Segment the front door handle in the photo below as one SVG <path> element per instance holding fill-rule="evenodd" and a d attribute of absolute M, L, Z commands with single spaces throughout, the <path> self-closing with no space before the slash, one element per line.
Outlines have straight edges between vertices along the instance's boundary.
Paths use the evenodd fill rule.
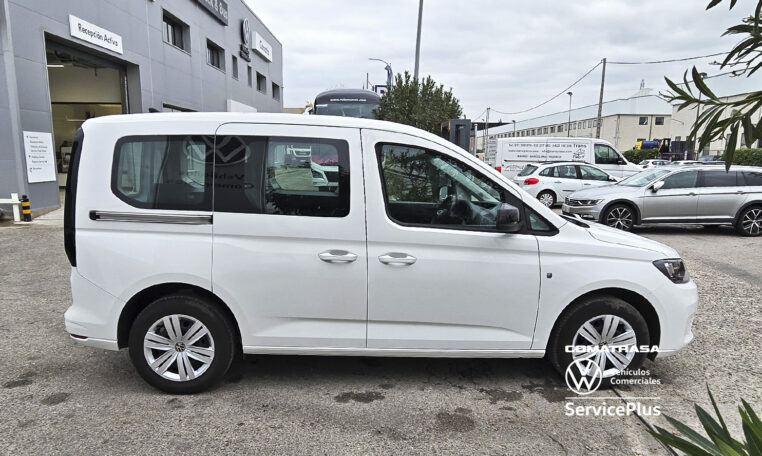
<path fill-rule="evenodd" d="M 378 257 L 379 261 L 384 264 L 397 265 L 411 265 L 415 263 L 417 259 L 413 256 L 404 253 L 394 252 L 389 252 Z"/>
<path fill-rule="evenodd" d="M 583 185 L 588 186 L 593 185 L 590 183 L 583 183 Z"/>
<path fill-rule="evenodd" d="M 353 262 L 357 259 L 357 255 L 347 251 L 343 250 L 328 250 L 318 254 L 318 256 L 322 261 L 330 263 L 348 263 Z"/>
<path fill-rule="evenodd" d="M 688 196 L 696 196 L 696 193 L 692 192 L 690 192 L 689 191 Z"/>

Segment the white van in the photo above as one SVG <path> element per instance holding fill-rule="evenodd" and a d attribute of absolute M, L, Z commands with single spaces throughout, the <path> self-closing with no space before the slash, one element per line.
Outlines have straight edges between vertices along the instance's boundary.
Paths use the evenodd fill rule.
<path fill-rule="evenodd" d="M 531 163 L 579 161 L 597 165 L 611 175 L 620 178 L 640 172 L 642 168 L 630 162 L 608 142 L 604 140 L 591 138 L 563 137 L 531 137 L 527 138 L 500 138 L 496 140 L 496 144 L 492 151 L 485 159 L 488 164 L 497 169 L 508 178 L 512 178 L 523 169 L 525 165 Z"/>
<path fill-rule="evenodd" d="M 148 383 L 173 394 L 202 391 L 222 379 L 236 353 L 323 355 L 474 357 L 547 357 L 560 372 L 592 349 L 597 368 L 585 372 L 608 379 L 654 355 L 637 347 L 658 345 L 658 357 L 673 354 L 692 340 L 691 326 L 698 294 L 675 250 L 639 236 L 557 215 L 484 163 L 435 135 L 395 123 L 343 117 L 237 113 L 155 113 L 87 119 L 76 136 L 66 195 L 64 244 L 71 266 L 72 305 L 65 313 L 66 329 L 76 343 L 113 350 L 126 348 L 137 371 Z M 335 189 L 313 183 L 313 166 L 289 166 L 284 159 L 284 150 L 309 150 L 310 160 L 337 169 Z"/>

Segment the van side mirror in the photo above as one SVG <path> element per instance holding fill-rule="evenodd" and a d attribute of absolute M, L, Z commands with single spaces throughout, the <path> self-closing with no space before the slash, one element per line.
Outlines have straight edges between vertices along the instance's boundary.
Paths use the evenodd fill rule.
<path fill-rule="evenodd" d="M 652 187 L 652 192 L 656 193 L 659 190 L 665 185 L 664 181 L 658 181 L 660 182 L 656 182 Z"/>
<path fill-rule="evenodd" d="M 522 226 L 519 208 L 506 203 L 501 203 L 498 208 L 496 220 L 496 229 L 501 232 L 510 233 L 515 233 L 521 231 Z"/>

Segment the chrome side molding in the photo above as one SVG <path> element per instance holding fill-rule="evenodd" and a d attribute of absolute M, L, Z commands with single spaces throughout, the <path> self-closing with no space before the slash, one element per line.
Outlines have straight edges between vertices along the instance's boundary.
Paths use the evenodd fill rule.
<path fill-rule="evenodd" d="M 91 220 L 98 221 L 130 222 L 151 223 L 185 224 L 196 225 L 212 224 L 213 218 L 212 214 L 206 215 L 178 214 L 158 214 L 102 211 L 93 210 L 88 213 Z"/>

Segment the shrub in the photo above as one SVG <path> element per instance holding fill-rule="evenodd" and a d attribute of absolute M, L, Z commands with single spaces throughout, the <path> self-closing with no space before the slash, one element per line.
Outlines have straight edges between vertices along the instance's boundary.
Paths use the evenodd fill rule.
<path fill-rule="evenodd" d="M 758 166 L 762 166 L 762 149 L 758 148 L 750 149 L 752 148 L 742 148 L 736 150 L 734 154 L 732 163 L 737 165 Z M 725 160 L 725 154 L 722 155 L 722 160 Z"/>
<path fill-rule="evenodd" d="M 637 164 L 644 160 L 653 159 L 657 158 L 659 155 L 659 149 L 655 148 L 649 149 L 634 149 L 623 152 L 624 157 L 629 161 L 633 163 Z"/>

